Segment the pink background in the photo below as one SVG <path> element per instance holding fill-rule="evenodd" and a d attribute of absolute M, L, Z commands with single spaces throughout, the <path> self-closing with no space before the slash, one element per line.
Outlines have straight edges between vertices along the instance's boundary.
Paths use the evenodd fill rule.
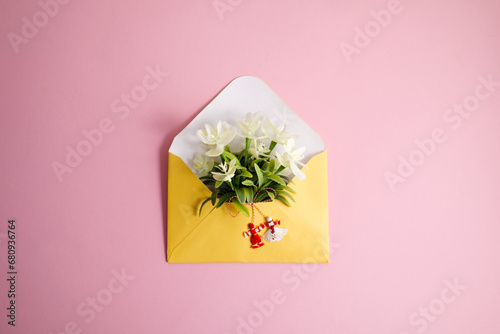
<path fill-rule="evenodd" d="M 397 13 L 379 17 L 386 26 L 381 27 L 370 13 L 392 8 L 388 1 L 310 1 L 220 0 L 230 8 L 219 16 L 212 0 L 184 1 L 75 1 L 51 7 L 53 18 L 39 14 L 40 3 L 33 1 L 0 1 L 1 68 L 0 169 L 2 177 L 0 191 L 0 333 L 337 333 L 342 334 L 387 333 L 469 333 L 500 334 L 500 152 L 500 87 L 496 87 L 457 129 L 443 119 L 448 109 L 472 97 L 481 77 L 500 82 L 500 3 L 494 0 L 470 1 L 401 0 Z M 168 264 L 165 259 L 167 151 L 174 136 L 231 80 L 245 74 L 259 77 L 323 137 L 329 153 L 329 174 L 331 262 L 324 265 L 270 264 Z M 74 149 L 85 138 L 81 131 L 94 129 L 107 117 L 114 128 L 60 183 L 52 167 L 53 161 L 64 163 L 68 146 Z M 17 328 L 7 327 L 7 219 L 15 218 L 17 225 Z M 148 66 L 170 73 L 127 115 L 113 112 L 110 104 L 142 83 Z M 391 190 L 384 174 L 398 172 L 399 156 L 422 163 Z M 437 144 L 425 158 L 414 141 L 429 139 L 435 127 L 443 130 L 446 141 Z M 9 39 L 22 35 L 23 16 L 33 23 L 33 14 L 41 27 L 15 48 Z M 372 28 L 370 41 L 357 36 L 358 53 L 346 56 L 340 47 L 355 44 L 356 29 Z M 122 284 L 113 277 L 123 270 L 129 278 Z M 98 311 L 91 311 L 87 303 L 97 297 Z M 450 291 L 448 284 L 460 286 Z"/>

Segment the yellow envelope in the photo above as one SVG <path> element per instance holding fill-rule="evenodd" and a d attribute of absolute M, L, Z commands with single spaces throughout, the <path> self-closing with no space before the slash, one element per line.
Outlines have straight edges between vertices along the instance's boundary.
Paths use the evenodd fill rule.
<path fill-rule="evenodd" d="M 168 194 L 168 221 L 167 256 L 168 262 L 329 262 L 329 253 L 327 167 L 327 155 L 321 138 L 284 104 L 272 90 L 259 79 L 252 77 L 240 77 L 231 82 L 174 140 L 169 151 Z M 199 150 L 200 144 L 194 132 L 206 123 L 214 124 L 220 120 L 229 120 L 243 117 L 248 112 L 259 111 L 268 117 L 276 116 L 276 110 L 286 113 L 287 130 L 298 133 L 303 140 L 297 139 L 298 146 L 307 146 L 307 168 L 302 169 L 306 176 L 305 180 L 293 179 L 294 184 L 289 185 L 297 192 L 293 195 L 295 200 L 290 208 L 279 201 L 255 204 L 265 215 L 281 221 L 280 227 L 288 229 L 286 236 L 278 242 L 267 242 L 260 248 L 252 249 L 250 240 L 243 235 L 252 219 L 240 214 L 235 219 L 229 215 L 227 203 L 217 209 L 208 202 L 199 216 L 199 209 L 202 202 L 211 195 L 211 191 L 202 183 L 190 167 L 191 160 Z M 265 222 L 264 217 L 255 209 L 255 227 Z M 237 211 L 231 203 L 230 208 L 233 214 Z"/>

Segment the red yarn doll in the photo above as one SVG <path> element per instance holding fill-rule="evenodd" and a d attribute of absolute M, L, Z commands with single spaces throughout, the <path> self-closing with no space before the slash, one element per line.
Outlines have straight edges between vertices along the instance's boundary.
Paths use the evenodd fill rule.
<path fill-rule="evenodd" d="M 265 225 L 262 225 L 256 228 L 254 226 L 252 223 L 249 223 L 249 230 L 243 233 L 245 237 L 249 237 L 250 235 L 250 240 L 252 244 L 251 248 L 258 248 L 264 245 L 264 244 L 261 239 L 261 238 L 257 233 L 264 229 Z"/>

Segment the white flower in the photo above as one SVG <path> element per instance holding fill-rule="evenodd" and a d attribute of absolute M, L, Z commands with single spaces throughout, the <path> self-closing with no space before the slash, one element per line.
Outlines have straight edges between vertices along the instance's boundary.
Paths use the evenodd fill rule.
<path fill-rule="evenodd" d="M 242 132 L 242 135 L 246 137 L 253 138 L 256 131 L 260 128 L 263 123 L 264 119 L 262 115 L 258 112 L 254 113 L 247 113 L 245 119 L 239 119 L 237 123 L 240 128 Z"/>
<path fill-rule="evenodd" d="M 304 173 L 300 169 L 297 165 L 308 167 L 299 161 L 304 158 L 303 152 L 304 153 L 306 147 L 296 148 L 295 143 L 294 139 L 289 139 L 285 146 L 285 151 L 283 155 L 276 151 L 276 157 L 281 165 L 287 168 L 287 169 L 301 180 L 303 180 L 306 178 Z"/>
<path fill-rule="evenodd" d="M 223 173 L 216 172 L 212 172 L 213 176 L 216 181 L 222 181 L 220 182 L 229 181 L 234 177 L 236 169 L 236 159 L 232 159 L 230 162 L 229 166 L 227 166 L 226 162 L 220 164 L 216 167 Z"/>
<path fill-rule="evenodd" d="M 290 123 L 290 120 L 292 120 L 296 118 L 297 117 L 287 106 L 283 106 L 281 110 L 277 108 L 273 108 L 273 113 L 276 117 L 277 119 L 281 119 L 282 123 L 285 124 L 285 125 Z"/>
<path fill-rule="evenodd" d="M 212 169 L 214 165 L 214 160 L 210 158 L 209 158 L 204 154 L 198 154 L 193 161 L 194 168 L 197 172 L 199 177 L 206 176 Z"/>
<path fill-rule="evenodd" d="M 266 155 L 269 151 L 270 150 L 266 148 L 266 144 L 261 140 L 253 139 L 250 145 L 249 152 L 252 157 L 252 158 L 257 159 L 261 156 L 266 156 Z"/>
<path fill-rule="evenodd" d="M 280 144 L 285 145 L 288 140 L 292 138 L 297 137 L 296 135 L 286 131 L 286 127 L 284 123 L 277 127 L 268 119 L 267 120 L 266 124 L 262 126 L 262 130 L 266 136 L 272 140 L 273 141 Z"/>
<path fill-rule="evenodd" d="M 219 121 L 215 128 L 208 124 L 205 124 L 205 129 L 203 130 L 199 129 L 196 133 L 202 142 L 207 144 L 201 147 L 210 150 L 205 153 L 208 156 L 219 156 L 224 150 L 225 146 L 231 142 L 234 137 L 236 133 L 236 128 L 224 121 L 224 122 Z"/>

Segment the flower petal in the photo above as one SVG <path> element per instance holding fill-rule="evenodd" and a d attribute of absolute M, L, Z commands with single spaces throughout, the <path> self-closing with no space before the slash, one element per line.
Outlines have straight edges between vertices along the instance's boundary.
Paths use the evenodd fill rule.
<path fill-rule="evenodd" d="M 224 150 L 224 145 L 213 145 L 210 150 L 205 153 L 207 156 L 214 157 L 219 156 Z"/>
<path fill-rule="evenodd" d="M 300 180 L 304 180 L 306 177 L 304 173 L 300 170 L 294 162 L 291 162 L 290 164 L 290 168 L 293 174 L 299 178 Z"/>

